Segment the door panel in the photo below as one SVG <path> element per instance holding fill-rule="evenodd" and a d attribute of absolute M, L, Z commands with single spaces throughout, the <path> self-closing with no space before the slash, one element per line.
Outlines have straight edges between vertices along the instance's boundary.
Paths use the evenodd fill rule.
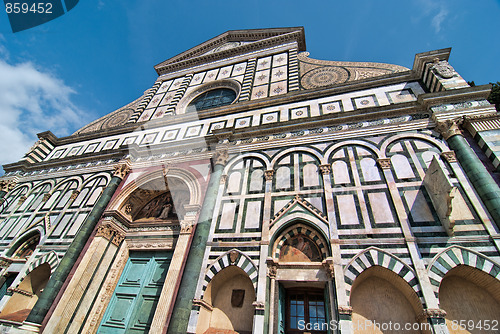
<path fill-rule="evenodd" d="M 108 334 L 114 334 L 131 333 L 136 334 L 147 333 L 151 324 L 171 259 L 171 252 L 130 252 L 129 259 L 124 269 L 104 316 L 98 331 L 99 333 Z"/>

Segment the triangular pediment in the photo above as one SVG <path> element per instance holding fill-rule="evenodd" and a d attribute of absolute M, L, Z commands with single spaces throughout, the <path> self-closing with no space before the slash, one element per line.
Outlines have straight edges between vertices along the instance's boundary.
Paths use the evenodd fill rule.
<path fill-rule="evenodd" d="M 248 30 L 231 30 L 209 40 L 194 47 L 155 66 L 155 69 L 159 75 L 167 73 L 174 70 L 178 70 L 221 59 L 246 53 L 264 48 L 282 44 L 288 42 L 296 42 L 298 45 L 298 50 L 303 52 L 306 48 L 305 43 L 304 27 L 292 27 L 287 28 L 252 29 Z"/>
<path fill-rule="evenodd" d="M 299 212 L 304 213 L 308 215 L 312 215 L 318 218 L 324 222 L 328 224 L 328 219 L 326 215 L 307 200 L 296 194 L 295 198 L 289 201 L 281 210 L 277 212 L 271 220 L 271 226 L 273 225 L 283 217 L 289 214 Z"/>

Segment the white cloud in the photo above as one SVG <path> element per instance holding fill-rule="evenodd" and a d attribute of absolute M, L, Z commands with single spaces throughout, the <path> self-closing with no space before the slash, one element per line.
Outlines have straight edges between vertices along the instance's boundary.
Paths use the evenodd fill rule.
<path fill-rule="evenodd" d="M 45 131 L 50 130 L 58 136 L 69 135 L 76 127 L 81 126 L 83 113 L 71 102 L 71 97 L 75 92 L 62 81 L 48 72 L 38 69 L 31 63 L 11 64 L 1 59 L 0 61 L 0 164 L 16 162 L 26 154 L 37 139 L 36 134 Z"/>
<path fill-rule="evenodd" d="M 436 33 L 440 33 L 443 24 L 448 17 L 449 11 L 446 3 L 442 1 L 432 0 L 419 0 L 418 2 L 422 15 L 427 19 L 430 15 L 431 19 L 431 25 Z"/>
<path fill-rule="evenodd" d="M 448 15 L 448 11 L 443 4 L 442 6 L 441 4 L 439 11 L 432 19 L 432 26 L 433 26 L 436 33 L 438 33 L 441 31 L 441 27 L 444 21 L 447 17 Z"/>

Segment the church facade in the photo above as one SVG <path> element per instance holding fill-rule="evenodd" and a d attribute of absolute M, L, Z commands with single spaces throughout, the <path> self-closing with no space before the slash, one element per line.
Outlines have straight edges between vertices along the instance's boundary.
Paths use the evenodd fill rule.
<path fill-rule="evenodd" d="M 448 62 L 450 48 L 417 54 L 412 69 L 390 64 L 315 60 L 306 51 L 303 27 L 229 31 L 155 66 L 159 78 L 140 98 L 61 139 L 46 131 L 21 161 L 4 166 L 6 173 L 0 180 L 0 333 L 491 333 L 500 332 L 500 190 L 494 178 L 500 162 L 500 118 L 487 99 L 490 86 L 470 87 Z"/>

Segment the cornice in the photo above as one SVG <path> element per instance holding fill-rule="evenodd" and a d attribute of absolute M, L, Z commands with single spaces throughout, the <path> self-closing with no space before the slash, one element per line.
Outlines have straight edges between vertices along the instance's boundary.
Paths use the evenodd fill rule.
<path fill-rule="evenodd" d="M 176 71 L 225 58 L 234 56 L 264 48 L 274 46 L 291 41 L 297 42 L 300 51 L 305 51 L 305 40 L 303 27 L 296 27 L 292 28 L 279 28 L 229 31 L 207 41 L 165 61 L 155 66 L 158 75 L 162 75 L 172 71 Z M 205 53 L 229 41 L 251 41 L 252 43 L 230 49 L 210 54 Z"/>

